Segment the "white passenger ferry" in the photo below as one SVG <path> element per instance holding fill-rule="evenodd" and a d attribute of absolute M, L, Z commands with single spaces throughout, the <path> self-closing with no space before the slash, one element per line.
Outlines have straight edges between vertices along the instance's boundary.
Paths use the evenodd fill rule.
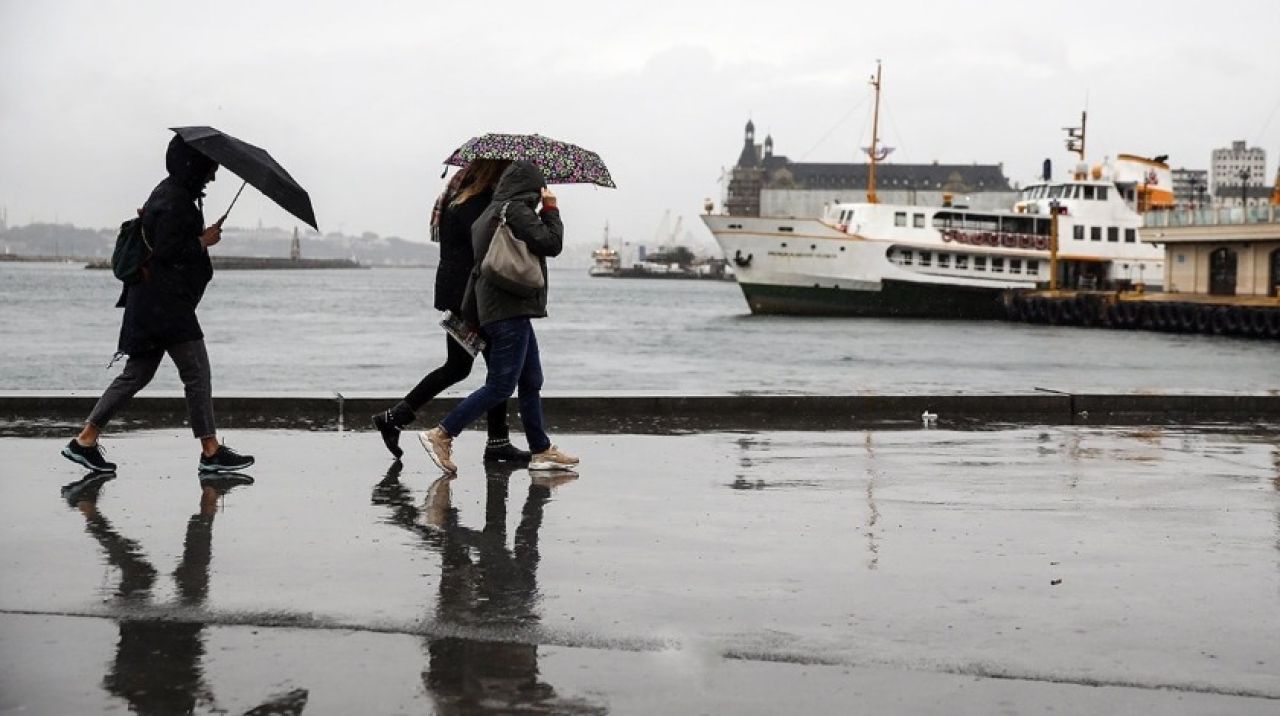
<path fill-rule="evenodd" d="M 1093 167 L 1079 165 L 1067 181 L 1042 181 L 1026 187 L 1016 205 L 1005 211 L 973 211 L 961 206 L 882 205 L 875 197 L 874 170 L 878 155 L 874 128 L 867 202 L 829 204 L 819 218 L 755 217 L 705 214 L 702 218 L 732 264 L 747 302 L 754 313 L 775 314 L 977 318 L 1003 316 L 999 295 L 1007 289 L 1031 289 L 1050 282 L 1052 217 L 1056 207 L 1058 223 L 1057 262 L 1060 285 L 1065 288 L 1120 288 L 1141 283 L 1156 288 L 1163 279 L 1163 250 L 1137 240 L 1143 212 L 1173 206 L 1171 172 L 1163 160 L 1126 155 Z M 1068 146 L 1083 156 L 1083 123 L 1070 137 Z"/>

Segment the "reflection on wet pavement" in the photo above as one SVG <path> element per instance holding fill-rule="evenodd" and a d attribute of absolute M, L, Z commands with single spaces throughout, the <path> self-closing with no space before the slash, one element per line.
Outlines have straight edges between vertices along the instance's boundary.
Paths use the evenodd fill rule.
<path fill-rule="evenodd" d="M 61 489 L 62 496 L 85 517 L 85 531 L 100 545 L 108 564 L 119 571 L 119 581 L 113 595 L 124 613 L 137 612 L 137 617 L 123 616 L 117 620 L 119 635 L 115 657 L 101 683 L 108 692 L 127 701 L 131 711 L 141 714 L 183 714 L 216 707 L 217 701 L 212 688 L 205 683 L 201 663 L 205 653 L 203 639 L 204 623 L 198 620 L 170 621 L 146 616 L 158 571 L 146 560 L 139 543 L 121 536 L 97 507 L 101 487 L 116 476 L 112 473 L 91 473 Z M 172 575 L 178 594 L 178 604 L 195 610 L 203 606 L 208 595 L 213 526 L 220 498 L 235 487 L 253 483 L 247 475 L 230 475 L 200 481 L 199 510 L 188 519 L 180 561 Z M 250 709 L 246 714 L 272 714 L 283 716 L 302 713 L 307 700 L 307 689 L 296 689 Z"/>
<path fill-rule="evenodd" d="M 831 713 L 855 703 L 869 710 L 939 714 L 1014 711 L 1198 713 L 1269 713 L 1280 699 L 1275 643 L 1280 642 L 1280 429 L 1266 425 L 1235 428 L 1110 428 L 1058 426 L 986 430 L 716 433 L 675 436 L 571 435 L 582 473 L 539 476 L 481 463 L 484 435 L 464 434 L 458 441 L 459 476 L 444 479 L 419 452 L 387 467 L 382 443 L 372 434 L 246 431 L 235 438 L 259 459 L 251 489 L 195 482 L 179 431 L 129 434 L 110 444 L 122 473 L 79 480 L 54 493 L 69 477 L 58 439 L 0 438 L 7 465 L 0 486 L 0 644 L 0 705 L 0 712 L 391 713 Z"/>
<path fill-rule="evenodd" d="M 498 463 L 485 464 L 486 494 L 483 528 L 477 530 L 464 525 L 451 501 L 452 474 L 444 474 L 431 483 L 421 509 L 414 506 L 409 490 L 398 481 L 404 465 L 397 460 L 373 491 L 372 503 L 390 508 L 389 520 L 420 537 L 422 547 L 438 555 L 442 563 L 434 618 L 446 624 L 493 627 L 527 626 L 538 622 L 538 534 L 553 483 L 556 487 L 577 479 L 574 473 L 535 477 L 530 483 L 512 545 L 508 547 L 507 508 L 509 485 L 515 466 Z M 608 709 L 582 700 L 559 698 L 552 685 L 539 680 L 538 645 L 452 637 L 425 639 L 428 664 L 422 680 L 437 709 L 444 713 L 472 713 L 479 709 L 536 713 L 605 714 Z"/>

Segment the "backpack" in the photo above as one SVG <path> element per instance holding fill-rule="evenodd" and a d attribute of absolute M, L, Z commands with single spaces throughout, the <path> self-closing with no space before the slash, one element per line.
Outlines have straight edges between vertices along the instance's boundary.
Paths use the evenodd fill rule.
<path fill-rule="evenodd" d="M 144 279 L 144 267 L 151 257 L 153 249 L 145 234 L 142 216 L 122 222 L 110 263 L 115 277 L 127 285 L 139 283 Z"/>

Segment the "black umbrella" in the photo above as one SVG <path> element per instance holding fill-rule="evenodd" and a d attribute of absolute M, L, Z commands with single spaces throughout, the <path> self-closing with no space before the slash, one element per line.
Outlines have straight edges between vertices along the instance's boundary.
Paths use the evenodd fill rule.
<path fill-rule="evenodd" d="M 190 146 L 255 187 L 281 207 L 313 228 L 318 229 L 309 195 L 265 150 L 208 126 L 191 126 L 170 128 Z M 218 224 L 224 220 L 243 189 L 243 184 Z"/>

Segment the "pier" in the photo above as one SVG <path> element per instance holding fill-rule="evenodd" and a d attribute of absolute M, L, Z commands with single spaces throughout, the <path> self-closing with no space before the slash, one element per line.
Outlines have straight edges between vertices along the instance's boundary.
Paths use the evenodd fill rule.
<path fill-rule="evenodd" d="M 1147 212 L 1140 234 L 1141 241 L 1165 248 L 1164 292 L 1148 293 L 1139 285 L 1130 290 L 1046 290 L 1005 292 L 1002 305 L 1009 320 L 1058 325 L 1213 334 L 1280 340 L 1280 207 L 1274 204 L 1230 209 L 1171 210 Z"/>

